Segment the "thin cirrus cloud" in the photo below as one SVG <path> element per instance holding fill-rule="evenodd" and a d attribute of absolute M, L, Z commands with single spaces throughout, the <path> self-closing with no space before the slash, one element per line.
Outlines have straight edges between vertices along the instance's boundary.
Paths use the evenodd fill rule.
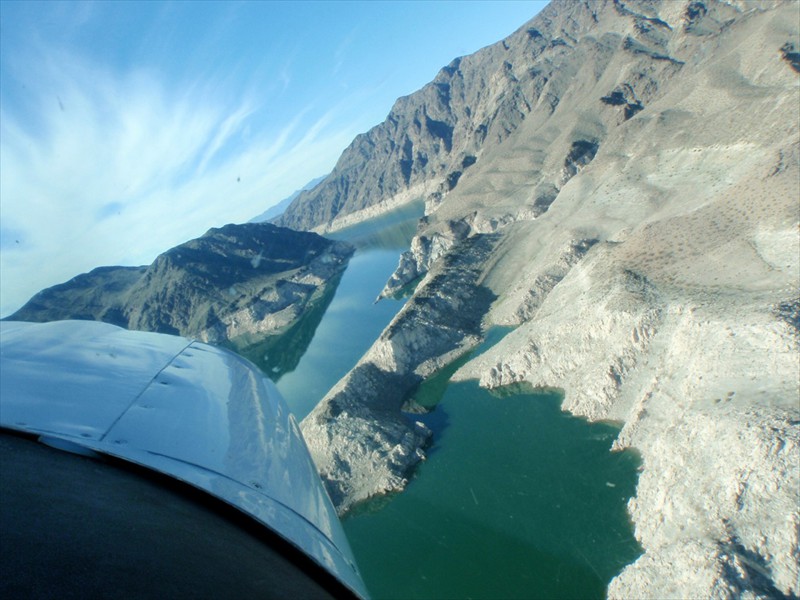
<path fill-rule="evenodd" d="M 208 79 L 170 89 L 155 73 L 143 69 L 119 74 L 62 53 L 59 61 L 38 62 L 27 97 L 32 100 L 30 115 L 2 108 L 0 123 L 0 195 L 2 199 L 0 312 L 4 317 L 18 308 L 37 291 L 103 264 L 148 264 L 160 252 L 199 235 L 212 226 L 247 220 L 310 179 L 329 170 L 340 152 L 358 131 L 358 126 L 334 121 L 335 107 L 308 122 L 309 106 L 299 107 L 292 120 L 268 131 L 263 118 L 270 108 L 243 95 L 216 91 L 231 89 Z"/>

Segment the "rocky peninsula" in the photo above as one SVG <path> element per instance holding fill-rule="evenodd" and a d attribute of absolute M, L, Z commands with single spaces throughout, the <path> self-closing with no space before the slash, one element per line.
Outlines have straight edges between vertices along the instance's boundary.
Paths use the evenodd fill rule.
<path fill-rule="evenodd" d="M 350 244 L 328 240 L 314 233 L 300 232 L 265 223 L 251 223 L 213 228 L 201 237 L 182 244 L 159 255 L 151 265 L 139 267 L 101 267 L 38 293 L 9 319 L 40 322 L 64 319 L 99 320 L 131 329 L 176 334 L 230 346 L 254 361 L 266 371 L 276 374 L 292 369 L 307 344 L 354 250 Z"/>

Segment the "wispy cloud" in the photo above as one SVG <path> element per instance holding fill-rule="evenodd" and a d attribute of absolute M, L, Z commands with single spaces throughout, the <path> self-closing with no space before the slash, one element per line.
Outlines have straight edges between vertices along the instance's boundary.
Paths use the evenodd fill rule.
<path fill-rule="evenodd" d="M 315 176 L 330 169 L 343 148 L 357 132 L 357 126 L 335 125 L 332 111 L 308 123 L 309 107 L 298 107 L 295 115 L 274 132 L 268 128 L 263 117 L 269 107 L 231 92 L 230 88 L 203 79 L 178 88 L 169 86 L 153 71 L 110 72 L 73 56 L 52 53 L 48 59 L 27 64 L 31 113 L 27 114 L 0 107 L 0 218 L 2 222 L 2 252 L 0 256 L 0 315 L 7 316 L 38 290 L 104 264 L 148 264 L 159 252 L 227 222 L 244 222 Z"/>
<path fill-rule="evenodd" d="M 345 59 L 355 39 L 357 28 L 354 28 L 339 44 L 333 54 L 334 62 L 334 66 L 331 74 L 332 78 L 338 76 L 342 68 L 345 63 Z"/>

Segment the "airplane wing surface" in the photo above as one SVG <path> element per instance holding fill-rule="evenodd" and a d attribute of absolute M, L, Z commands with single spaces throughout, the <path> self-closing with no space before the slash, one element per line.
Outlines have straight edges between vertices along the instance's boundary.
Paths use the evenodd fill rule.
<path fill-rule="evenodd" d="M 295 421 L 272 383 L 253 365 L 229 351 L 181 337 L 125 330 L 108 324 L 89 321 L 62 321 L 49 323 L 0 322 L 0 427 L 9 434 L 45 443 L 48 449 L 68 450 L 76 460 L 92 460 L 167 477 L 187 485 L 253 520 L 253 526 L 269 529 L 335 577 L 351 594 L 367 597 L 342 527 L 318 476 Z M 3 454 L 4 470 L 27 452 L 8 447 Z M 28 467 L 46 474 L 45 465 L 65 458 L 36 458 L 44 465 Z M 13 490 L 18 484 L 8 480 L 2 487 Z M 135 497 L 127 503 L 136 506 Z"/>

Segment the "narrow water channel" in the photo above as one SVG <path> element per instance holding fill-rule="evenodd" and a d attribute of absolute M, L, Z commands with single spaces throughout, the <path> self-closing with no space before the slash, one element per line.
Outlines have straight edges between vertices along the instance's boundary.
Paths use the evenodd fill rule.
<path fill-rule="evenodd" d="M 356 246 L 356 251 L 340 281 L 334 296 L 296 368 L 275 378 L 276 385 L 299 422 L 307 415 L 331 387 L 353 367 L 404 304 L 402 300 L 386 299 L 375 302 L 383 287 L 397 266 L 400 254 L 407 249 L 416 230 L 416 224 L 424 209 L 423 203 L 413 203 L 388 214 L 343 230 L 327 237 L 349 241 Z"/>
<path fill-rule="evenodd" d="M 415 415 L 435 432 L 426 462 L 421 465 L 404 493 L 367 502 L 345 517 L 344 527 L 373 599 L 456 598 L 603 598 L 609 581 L 642 552 L 633 536 L 625 505 L 635 491 L 640 459 L 632 452 L 610 453 L 610 447 L 619 430 L 612 424 L 592 424 L 560 411 L 561 394 L 522 389 L 506 390 L 499 395 L 480 389 L 475 382 L 449 383 L 455 364 L 422 384 L 414 399 L 433 410 L 426 415 Z M 299 421 L 358 360 L 402 306 L 402 301 L 389 300 L 373 303 L 409 242 L 422 206 L 411 207 L 377 221 L 361 224 L 335 236 L 354 242 L 358 247 L 306 351 L 293 371 L 281 375 L 276 384 Z M 504 332 L 491 331 L 483 348 L 495 343 Z"/>

